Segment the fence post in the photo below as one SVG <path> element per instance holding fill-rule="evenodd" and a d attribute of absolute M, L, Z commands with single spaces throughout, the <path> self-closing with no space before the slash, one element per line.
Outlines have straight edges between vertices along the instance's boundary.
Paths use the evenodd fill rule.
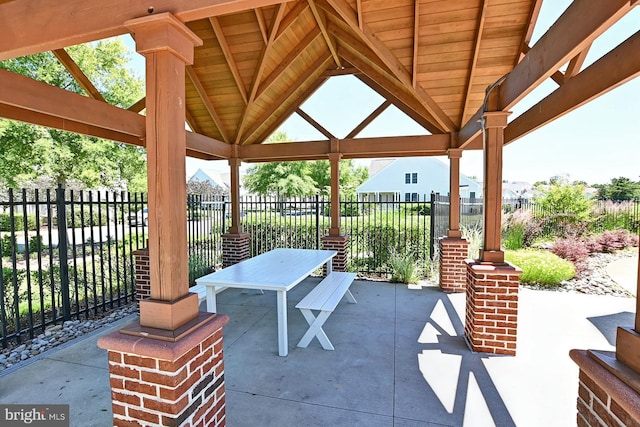
<path fill-rule="evenodd" d="M 430 197 L 430 258 L 433 262 L 435 253 L 434 249 L 435 247 L 435 217 L 436 213 L 435 210 L 436 202 L 435 204 L 436 199 L 436 195 L 432 190 Z"/>
<path fill-rule="evenodd" d="M 70 320 L 70 297 L 69 292 L 68 257 L 67 231 L 65 197 L 65 190 L 60 183 L 56 190 L 57 221 L 58 235 L 58 245 L 60 276 L 60 285 L 62 301 L 62 308 L 63 320 Z"/>
<path fill-rule="evenodd" d="M 315 206 L 316 228 L 316 249 L 320 249 L 320 222 L 319 217 L 320 219 L 319 212 L 320 208 L 319 203 L 319 196 L 317 193 L 315 196 Z"/>

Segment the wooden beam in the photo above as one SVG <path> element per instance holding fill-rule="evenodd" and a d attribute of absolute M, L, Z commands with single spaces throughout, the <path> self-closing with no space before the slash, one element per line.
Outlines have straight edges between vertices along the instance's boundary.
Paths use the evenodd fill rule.
<path fill-rule="evenodd" d="M 77 121 L 71 119 L 58 117 L 47 113 L 42 113 L 11 105 L 4 104 L 0 101 L 0 117 L 46 127 L 100 138 L 108 140 L 116 141 L 138 146 L 144 146 L 144 141 L 143 136 L 137 136 L 103 128 L 98 125 L 94 125 Z"/>
<path fill-rule="evenodd" d="M 170 12 L 183 22 L 188 22 L 282 3 L 287 0 L 191 0 L 187 2 L 180 0 L 156 0 L 152 5 L 148 2 L 127 0 L 112 0 L 104 2 L 91 2 L 88 7 L 86 0 L 63 0 L 55 2 L 48 0 L 31 0 L 27 1 L 16 1 L 0 4 L 0 26 L 2 33 L 0 40 L 0 60 L 13 58 L 41 52 L 48 51 L 128 33 L 123 23 L 129 20 L 163 12 Z"/>
<path fill-rule="evenodd" d="M 74 93 L 4 70 L 0 69 L 0 104 L 12 106 L 22 109 L 109 130 L 139 138 L 144 137 L 145 133 L 145 118 L 138 114 Z"/>
<path fill-rule="evenodd" d="M 505 143 L 509 143 L 574 110 L 579 107 L 640 75 L 640 31 L 572 78 L 568 80 L 559 88 L 511 122 L 505 130 Z"/>
<path fill-rule="evenodd" d="M 246 108 L 238 126 L 238 130 L 235 138 L 235 142 L 237 145 L 241 141 L 245 127 L 247 123 L 249 113 L 252 107 L 257 94 L 258 88 L 261 82 L 266 65 L 267 59 L 275 41 L 276 35 L 284 14 L 285 8 L 285 4 L 280 4 L 277 8 L 273 21 L 268 41 L 262 50 L 258 65 L 254 73 L 251 89 Z"/>
<path fill-rule="evenodd" d="M 337 68 L 342 69 L 342 64 L 340 58 L 337 53 L 337 49 L 333 41 L 328 33 L 326 25 L 326 18 L 320 15 L 320 14 L 314 0 L 307 0 L 315 20 L 322 34 L 326 44 L 331 53 Z"/>
<path fill-rule="evenodd" d="M 368 116 L 349 133 L 345 138 L 354 138 L 365 128 L 392 104 L 390 100 L 386 100 L 379 106 Z"/>
<path fill-rule="evenodd" d="M 87 95 L 96 100 L 106 102 L 106 100 L 80 68 L 64 49 L 57 49 L 52 52 L 60 62 L 67 70 L 83 89 Z"/>
<path fill-rule="evenodd" d="M 484 0 L 481 0 L 480 9 L 477 20 L 477 25 L 476 23 L 477 30 L 475 34 L 473 55 L 472 56 L 469 67 L 469 71 L 467 80 L 463 107 L 459 125 L 461 128 L 469 112 L 469 103 L 474 80 L 482 36 L 484 30 L 484 26 L 487 9 L 488 8 Z"/>
<path fill-rule="evenodd" d="M 412 70 L 412 86 L 415 88 L 417 85 L 418 56 L 419 40 L 419 0 L 414 0 L 414 20 L 413 43 Z"/>
<path fill-rule="evenodd" d="M 529 16 L 527 22 L 527 28 L 521 41 L 521 47 L 520 51 L 522 52 L 516 59 L 514 63 L 514 67 L 523 58 L 526 53 L 525 48 L 529 46 L 539 15 L 543 0 L 534 0 L 533 4 L 530 9 Z"/>
<path fill-rule="evenodd" d="M 321 70 L 325 68 L 327 60 L 331 57 L 329 55 L 326 57 L 319 57 L 314 63 L 310 64 L 306 71 L 299 76 L 287 89 L 279 94 L 278 98 L 271 103 L 271 107 L 266 110 L 248 131 L 247 130 L 241 144 L 245 144 L 248 140 L 280 107 L 286 103 L 289 98 L 300 88 L 308 85 L 308 80 Z M 295 107 L 292 112 L 303 102 L 300 97 L 295 103 Z M 284 121 L 286 116 L 280 115 L 281 119 L 278 126 Z M 306 95 L 306 91 L 302 93 Z"/>
<path fill-rule="evenodd" d="M 321 125 L 305 112 L 300 108 L 298 108 L 294 111 L 300 116 L 319 132 L 329 139 L 336 139 L 336 137 L 329 131 Z"/>
<path fill-rule="evenodd" d="M 263 40 L 265 45 L 268 43 L 269 36 L 267 27 L 264 16 L 261 9 L 256 7 L 255 12 L 256 18 L 258 23 Z"/>
<path fill-rule="evenodd" d="M 289 11 L 286 15 L 283 16 L 281 21 L 278 27 L 276 28 L 274 42 L 279 39 L 282 34 L 300 17 L 302 16 L 309 6 L 307 2 L 302 1 L 298 1 Z M 283 7 L 286 5 L 282 5 Z"/>
<path fill-rule="evenodd" d="M 349 66 L 344 66 L 346 67 L 335 69 L 327 70 L 323 72 L 322 77 L 328 77 L 326 78 L 337 76 L 348 75 L 352 75 L 361 74 L 360 70 L 355 67 Z"/>
<path fill-rule="evenodd" d="M 415 88 L 412 85 L 411 76 L 407 70 L 389 48 L 377 38 L 367 25 L 363 23 L 363 28 L 359 29 L 356 13 L 345 0 L 326 0 L 358 36 L 387 66 L 395 77 L 407 87 L 411 90 L 412 94 L 429 112 L 433 117 L 438 128 L 445 132 L 450 132 L 456 130 L 457 128 L 452 121 L 426 91 L 419 86 Z"/>
<path fill-rule="evenodd" d="M 279 128 L 282 123 L 294 113 L 298 106 L 303 104 L 306 100 L 322 86 L 327 79 L 322 72 L 319 78 L 310 84 L 302 93 L 299 97 L 296 103 L 292 103 L 291 105 L 281 112 L 280 116 L 282 119 L 278 121 L 275 121 L 257 136 L 255 140 L 257 143 L 261 143 L 269 137 L 274 132 Z"/>
<path fill-rule="evenodd" d="M 185 68 L 187 74 L 189 78 L 193 84 L 200 98 L 219 131 L 222 137 L 225 142 L 229 142 L 230 139 L 218 114 L 217 113 L 215 108 L 211 102 L 193 67 L 194 66 L 188 65 Z"/>
<path fill-rule="evenodd" d="M 575 0 L 508 75 L 501 85 L 499 104 L 499 110 L 508 110 L 554 73 L 564 64 L 584 50 L 599 36 L 633 8 L 628 0 Z"/>
<path fill-rule="evenodd" d="M 204 156 L 211 159 L 227 159 L 232 157 L 232 147 L 231 145 L 198 133 L 186 131 L 187 151 L 190 152 L 192 157 L 197 152 L 200 156 Z"/>
<path fill-rule="evenodd" d="M 225 58 L 228 66 L 236 83 L 236 85 L 246 106 L 248 102 L 248 98 L 245 86 L 234 59 L 230 48 L 228 44 L 222 28 L 217 18 L 218 17 L 210 17 L 209 20 Z"/>
<path fill-rule="evenodd" d="M 356 0 L 356 12 L 358 28 L 363 31 L 364 23 L 364 22 L 362 10 L 362 4 L 361 0 Z"/>
<path fill-rule="evenodd" d="M 308 32 L 298 45 L 288 53 L 286 57 L 281 60 L 278 65 L 262 82 L 259 87 L 256 96 L 257 100 L 289 67 L 308 47 L 316 38 L 320 34 L 320 30 L 316 27 Z"/>
<path fill-rule="evenodd" d="M 573 77 L 579 73 L 589 52 L 590 46 L 586 48 L 573 58 L 572 58 L 567 67 L 564 74 L 564 78 L 563 82 Z"/>
<path fill-rule="evenodd" d="M 372 158 L 393 156 L 400 157 L 446 155 L 450 145 L 450 137 L 447 133 L 438 135 L 389 137 L 371 138 L 361 138 L 357 139 L 349 138 L 339 140 L 339 153 L 345 158 Z M 311 160 L 326 159 L 331 152 L 331 141 L 306 141 L 301 142 L 270 144 L 257 144 L 238 146 L 238 156 L 245 161 L 251 162 Z"/>
<path fill-rule="evenodd" d="M 139 113 L 146 108 L 146 97 L 144 97 L 129 107 L 128 110 L 137 113 Z"/>
<path fill-rule="evenodd" d="M 202 133 L 201 129 L 200 128 L 194 118 L 189 111 L 188 108 L 185 108 L 185 119 L 187 124 L 192 131 L 198 133 Z"/>

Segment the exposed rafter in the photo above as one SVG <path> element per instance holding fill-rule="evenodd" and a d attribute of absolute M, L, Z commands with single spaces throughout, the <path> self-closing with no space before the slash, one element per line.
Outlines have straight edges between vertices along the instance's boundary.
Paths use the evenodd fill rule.
<path fill-rule="evenodd" d="M 419 36 L 419 17 L 420 15 L 419 0 L 414 0 L 414 17 L 413 40 L 413 45 L 412 68 L 412 86 L 415 88 L 417 85 L 418 63 Z"/>
<path fill-rule="evenodd" d="M 268 32 L 267 25 L 261 8 L 256 8 L 255 11 L 256 18 L 258 23 L 263 40 L 265 44 L 265 46 L 268 42 L 269 37 Z"/>
<path fill-rule="evenodd" d="M 282 20 L 286 8 L 286 4 L 280 4 L 277 8 L 273 21 L 268 40 L 262 51 L 259 62 L 254 74 L 250 93 L 245 111 L 240 122 L 235 140 L 235 144 L 239 144 L 240 141 L 243 135 L 244 129 L 247 123 L 249 113 L 256 97 L 259 85 L 260 85 L 270 51 L 273 47 L 278 29 Z"/>
<path fill-rule="evenodd" d="M 248 98 L 246 89 L 238 68 L 228 44 L 222 28 L 217 17 L 211 17 L 209 20 L 217 39 L 235 82 L 245 104 L 245 106 L 248 102 Z"/>
<path fill-rule="evenodd" d="M 407 87 L 412 89 L 413 94 L 420 103 L 430 112 L 434 119 L 435 123 L 442 131 L 449 132 L 453 131 L 457 128 L 452 121 L 424 90 L 420 86 L 413 88 L 411 81 L 411 77 L 406 69 L 385 44 L 381 43 L 365 23 L 362 24 L 363 28 L 359 29 L 356 13 L 344 0 L 326 0 L 341 17 L 373 52 L 388 66 L 393 75 Z"/>
<path fill-rule="evenodd" d="M 509 143 L 574 110 L 582 105 L 640 75 L 640 32 L 637 32 L 623 43 L 575 76 L 567 81 L 559 88 L 511 122 L 505 130 L 505 142 Z"/>
<path fill-rule="evenodd" d="M 99 101 L 106 102 L 106 101 L 102 95 L 80 68 L 66 51 L 65 49 L 57 49 L 52 52 L 61 63 L 89 96 L 94 99 Z"/>
<path fill-rule="evenodd" d="M 277 28 L 275 32 L 275 36 L 274 41 L 278 40 L 279 37 L 298 19 L 302 16 L 309 6 L 307 2 L 302 1 L 298 1 L 291 9 L 282 19 L 280 24 Z M 282 5 L 283 7 L 286 5 Z"/>
<path fill-rule="evenodd" d="M 482 37 L 487 9 L 485 0 L 482 0 L 478 14 L 474 44 L 473 54 L 470 63 L 466 91 L 465 89 L 464 104 L 460 120 L 461 121 L 460 126 L 465 123 L 466 118 L 469 113 L 469 105 L 478 59 L 480 49 L 480 45 Z"/>
<path fill-rule="evenodd" d="M 193 67 L 191 66 L 186 66 L 186 73 L 189 78 L 193 84 L 199 96 L 210 116 L 216 125 L 220 134 L 225 142 L 230 142 L 230 139 L 218 114 L 215 108 L 208 97 L 207 93 L 199 79 Z"/>
<path fill-rule="evenodd" d="M 126 0 L 112 0 L 105 2 L 92 2 L 89 8 L 85 0 L 70 0 L 55 2 L 48 0 L 29 0 L 28 2 L 16 1 L 0 4 L 0 24 L 3 34 L 0 38 L 0 60 L 8 59 L 44 51 L 53 50 L 123 34 L 130 32 L 123 24 L 129 20 L 150 14 L 150 4 L 141 2 Z M 182 21 L 186 22 L 243 11 L 248 9 L 280 4 L 284 0 L 220 0 L 213 2 L 209 0 L 164 0 L 154 3 L 153 13 L 170 12 Z M 25 31 L 24 23 L 29 23 L 29 30 Z"/>
<path fill-rule="evenodd" d="M 315 20 L 322 34 L 326 44 L 332 55 L 337 68 L 342 68 L 341 60 L 337 53 L 337 49 L 334 42 L 329 35 L 326 26 L 326 20 L 320 13 L 315 3 L 315 0 L 307 0 Z"/>
<path fill-rule="evenodd" d="M 539 15 L 543 1 L 544 0 L 535 0 L 533 6 L 530 11 L 527 21 L 527 28 L 523 36 L 521 43 L 520 54 L 514 64 L 514 66 L 523 58 L 526 53 L 525 48 L 528 48 L 532 38 L 533 34 Z"/>
<path fill-rule="evenodd" d="M 590 46 L 589 46 L 583 50 L 570 61 L 564 74 L 564 81 L 566 81 L 573 77 L 579 73 L 589 52 Z"/>
<path fill-rule="evenodd" d="M 144 97 L 129 107 L 128 110 L 131 111 L 138 113 L 145 109 L 146 107 L 146 97 Z"/>

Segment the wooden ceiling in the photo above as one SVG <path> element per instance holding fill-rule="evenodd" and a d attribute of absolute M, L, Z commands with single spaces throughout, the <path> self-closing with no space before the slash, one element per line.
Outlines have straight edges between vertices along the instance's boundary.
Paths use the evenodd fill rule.
<path fill-rule="evenodd" d="M 505 131 L 506 144 L 517 139 L 640 74 L 640 31 L 588 68 L 581 67 L 592 42 L 640 2 L 635 0 L 576 0 L 532 47 L 531 39 L 542 0 L 193 0 L 158 0 L 152 3 L 128 0 L 88 3 L 83 0 L 12 0 L 0 2 L 0 59 L 51 50 L 85 89 L 87 97 L 73 94 L 0 70 L 0 116 L 144 146 L 144 118 L 138 114 L 144 107 L 144 99 L 125 110 L 110 106 L 63 49 L 68 46 L 129 32 L 124 24 L 128 20 L 153 13 L 171 12 L 205 42 L 195 49 L 194 63 L 186 69 L 187 122 L 193 131 L 187 134 L 187 155 L 208 159 L 237 157 L 249 161 L 326 158 L 328 152 L 342 152 L 345 158 L 445 154 L 449 148 L 477 149 L 482 147 L 480 118 L 484 110 L 507 111 L 549 77 L 556 81 L 558 89 L 519 117 L 511 121 Z M 383 105 L 371 107 L 372 114 L 344 137 L 333 135 L 300 107 L 331 76 L 352 74 L 385 98 Z M 358 134 L 392 103 L 432 134 L 423 137 L 357 138 Z M 323 141 L 278 145 L 278 149 L 262 143 L 293 113 L 299 114 L 327 138 Z M 486 89 L 496 83 L 492 99 L 485 101 Z"/>

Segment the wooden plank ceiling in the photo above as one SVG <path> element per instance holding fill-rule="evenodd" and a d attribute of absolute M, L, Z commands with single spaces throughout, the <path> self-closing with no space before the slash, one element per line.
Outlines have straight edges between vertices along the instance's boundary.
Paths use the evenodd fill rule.
<path fill-rule="evenodd" d="M 529 40 L 540 2 L 535 0 L 338 0 L 299 0 L 237 13 L 187 22 L 188 27 L 204 40 L 204 45 L 195 49 L 195 59 L 187 74 L 187 99 L 188 121 L 194 132 L 231 144 L 248 145 L 262 142 L 299 107 L 329 76 L 341 74 L 354 74 L 434 134 L 456 132 L 481 108 L 487 86 L 514 68 Z"/>

